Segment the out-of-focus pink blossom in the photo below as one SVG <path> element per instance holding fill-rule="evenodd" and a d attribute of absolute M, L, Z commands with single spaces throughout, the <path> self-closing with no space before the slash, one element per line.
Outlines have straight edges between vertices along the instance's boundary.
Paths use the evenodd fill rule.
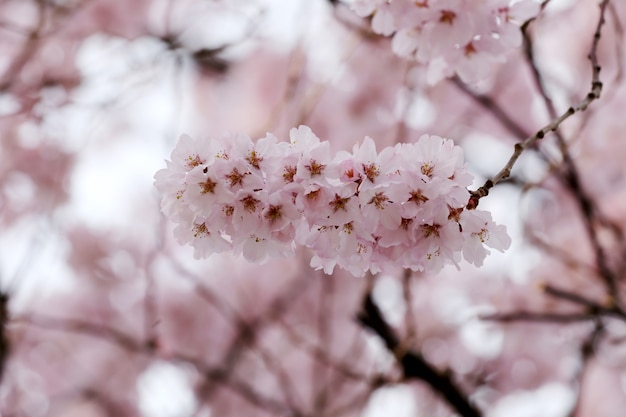
<path fill-rule="evenodd" d="M 481 1 L 444 0 L 434 1 L 396 0 L 391 2 L 375 1 L 355 1 L 351 6 L 354 11 L 361 16 L 373 15 L 371 23 L 373 32 L 386 36 L 393 35 L 392 49 L 397 54 L 403 57 L 416 60 L 429 68 L 428 83 L 434 84 L 442 79 L 457 74 L 463 81 L 473 83 L 486 78 L 493 73 L 494 64 L 504 61 L 506 52 L 521 45 L 520 26 L 527 20 L 537 15 L 539 11 L 539 4 L 533 0 L 503 0 Z M 492 46 L 486 47 L 482 45 L 497 44 L 497 47 Z"/>

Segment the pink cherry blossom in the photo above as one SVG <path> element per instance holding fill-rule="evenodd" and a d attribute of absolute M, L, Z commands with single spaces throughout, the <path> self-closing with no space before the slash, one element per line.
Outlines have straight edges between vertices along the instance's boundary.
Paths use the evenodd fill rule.
<path fill-rule="evenodd" d="M 331 158 L 329 143 L 320 141 L 307 126 L 291 129 L 289 142 L 279 142 L 270 134 L 255 143 L 247 136 L 240 134 L 212 141 L 213 152 L 183 135 L 166 168 L 155 175 L 155 185 L 163 194 L 164 213 L 177 224 L 176 232 L 180 242 L 196 247 L 196 257 L 211 254 L 211 244 L 215 243 L 217 253 L 229 247 L 251 262 L 262 262 L 270 257 L 291 255 L 297 245 L 313 250 L 312 267 L 331 273 L 336 265 L 359 277 L 368 271 L 377 272 L 398 265 L 411 269 L 437 271 L 450 262 L 457 266 L 463 250 L 466 260 L 480 265 L 487 251 L 481 248 L 483 243 L 502 251 L 510 245 L 504 226 L 495 226 L 488 214 L 475 211 L 464 215 L 469 193 L 466 188 L 473 180 L 464 167 L 462 150 L 450 140 L 437 136 L 422 135 L 416 142 L 387 147 L 378 153 L 373 139 L 367 137 L 350 152 L 343 151 Z"/>
<path fill-rule="evenodd" d="M 392 49 L 396 54 L 428 66 L 428 83 L 434 84 L 445 78 L 457 75 L 466 82 L 473 83 L 484 79 L 491 75 L 496 64 L 505 61 L 505 55 L 509 50 L 519 47 L 521 43 L 520 27 L 526 20 L 536 16 L 539 12 L 539 4 L 533 0 L 502 0 L 480 1 L 447 0 L 431 1 L 397 0 L 391 2 L 363 1 L 352 2 L 351 8 L 361 16 L 373 15 L 371 23 L 373 32 L 386 36 L 393 36 Z"/>
<path fill-rule="evenodd" d="M 621 417 L 626 407 L 624 369 L 626 324 L 626 178 L 623 161 L 626 99 L 624 60 L 626 1 L 402 0 L 59 1 L 21 0 L 1 2 L 0 113 L 0 415 L 33 417 L 172 416 L 268 417 L 277 416 L 523 416 Z M 501 169 L 517 143 L 541 130 L 543 137 L 524 151 L 510 172 Z M 567 115 L 571 105 L 575 113 L 561 124 L 551 113 Z M 523 51 L 521 25 L 526 23 L 529 43 Z M 176 144 L 176 131 L 190 132 Z"/>

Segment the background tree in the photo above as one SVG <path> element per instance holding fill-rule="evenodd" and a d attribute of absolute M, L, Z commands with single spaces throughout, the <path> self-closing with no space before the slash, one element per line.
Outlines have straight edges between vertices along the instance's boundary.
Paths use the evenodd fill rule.
<path fill-rule="evenodd" d="M 622 416 L 626 405 L 626 311 L 624 301 L 626 190 L 622 140 L 626 94 L 623 75 L 625 6 L 621 1 L 412 1 L 146 0 L 129 2 L 106 0 L 6 0 L 0 3 L 0 228 L 0 324 L 1 416 L 538 416 Z M 336 154 L 372 136 L 378 150 L 401 143 L 415 143 L 424 133 L 449 138 L 464 149 L 468 171 L 475 176 L 465 210 L 488 210 L 498 224 L 505 224 L 513 244 L 505 253 L 493 252 L 479 268 L 464 262 L 435 273 L 396 268 L 358 278 L 337 267 L 331 276 L 310 268 L 311 251 L 300 247 L 293 257 L 254 264 L 229 251 L 196 261 L 193 249 L 176 243 L 173 224 L 161 214 L 159 194 L 153 186 L 153 174 L 164 166 L 181 133 L 206 141 L 239 131 L 257 139 L 270 132 L 283 141 L 300 124 L 308 125 Z"/>

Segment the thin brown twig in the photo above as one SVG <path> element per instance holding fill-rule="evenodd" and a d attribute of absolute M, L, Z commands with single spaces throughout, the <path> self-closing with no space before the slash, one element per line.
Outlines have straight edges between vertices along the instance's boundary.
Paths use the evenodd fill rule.
<path fill-rule="evenodd" d="M 615 277 L 609 266 L 605 251 L 599 240 L 598 232 L 594 226 L 597 210 L 591 198 L 583 187 L 579 170 L 570 153 L 567 141 L 557 128 L 554 132 L 562 157 L 565 170 L 563 179 L 576 199 L 583 216 L 585 227 L 596 257 L 596 262 L 600 276 L 605 283 L 611 296 L 617 299 L 617 290 Z M 536 85 L 543 100 L 550 117 L 554 119 L 557 114 L 554 104 L 547 91 L 543 78 L 538 69 L 534 56 L 532 40 L 527 30 L 527 25 L 523 31 L 524 42 L 527 59 L 530 65 Z M 597 77 L 599 73 L 593 75 Z"/>
<path fill-rule="evenodd" d="M 601 68 L 598 62 L 597 53 L 598 46 L 601 35 L 601 29 L 605 21 L 604 16 L 609 0 L 603 0 L 600 5 L 600 15 L 596 29 L 593 36 L 593 40 L 591 50 L 588 56 L 592 66 L 592 72 L 591 89 L 584 99 L 569 108 L 542 128 L 524 140 L 515 144 L 514 150 L 509 159 L 501 170 L 476 190 L 471 192 L 471 196 L 467 205 L 467 210 L 475 209 L 478 205 L 480 199 L 488 195 L 490 189 L 503 180 L 509 177 L 512 169 L 515 164 L 524 151 L 535 144 L 538 140 L 542 139 L 549 133 L 557 130 L 562 123 L 576 113 L 585 111 L 592 102 L 600 98 L 603 86 L 599 76 Z"/>

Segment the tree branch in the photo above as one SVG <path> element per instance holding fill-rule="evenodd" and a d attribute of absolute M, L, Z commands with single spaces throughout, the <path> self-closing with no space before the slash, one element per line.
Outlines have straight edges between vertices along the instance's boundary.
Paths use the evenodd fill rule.
<path fill-rule="evenodd" d="M 501 313 L 482 315 L 478 318 L 482 320 L 502 322 L 535 322 L 559 324 L 579 323 L 596 319 L 596 316 L 588 313 L 557 313 L 535 312 L 522 310 L 506 313 Z"/>
<path fill-rule="evenodd" d="M 487 95 L 477 93 L 473 91 L 457 76 L 451 79 L 452 83 L 460 90 L 486 110 L 492 116 L 497 120 L 512 134 L 519 139 L 527 138 L 530 134 L 527 130 L 512 119 L 494 99 Z"/>
<path fill-rule="evenodd" d="M 577 104 L 568 108 L 568 109 L 534 134 L 522 141 L 515 144 L 514 151 L 502 169 L 494 176 L 486 181 L 483 186 L 472 192 L 466 208 L 470 210 L 476 208 L 481 198 L 487 196 L 491 188 L 510 176 L 513 167 L 519 158 L 526 149 L 532 146 L 539 140 L 544 138 L 546 134 L 557 130 L 562 123 L 576 113 L 585 111 L 592 102 L 600 98 L 603 85 L 599 78 L 601 68 L 598 62 L 597 53 L 598 44 L 601 37 L 601 29 L 605 21 L 604 16 L 609 0 L 603 0 L 600 5 L 600 15 L 593 38 L 591 50 L 588 56 L 592 66 L 592 73 L 591 88 L 588 94 Z"/>
<path fill-rule="evenodd" d="M 383 317 L 380 310 L 371 297 L 371 292 L 368 292 L 363 302 L 362 309 L 357 318 L 361 324 L 375 332 L 384 342 L 388 350 L 393 353 L 402 369 L 405 377 L 421 380 L 430 386 L 432 390 L 444 398 L 449 405 L 462 417 L 481 417 L 482 413 L 470 403 L 467 397 L 453 381 L 449 375 L 441 373 L 430 364 L 418 353 L 401 349 L 400 342 L 396 334 Z"/>
<path fill-rule="evenodd" d="M 567 141 L 558 129 L 554 132 L 563 160 L 564 172 L 561 178 L 574 197 L 582 214 L 586 230 L 596 257 L 596 263 L 601 278 L 604 282 L 610 295 L 617 300 L 618 295 L 615 277 L 609 266 L 605 251 L 600 243 L 598 232 L 594 226 L 595 220 L 598 216 L 597 209 L 591 198 L 582 185 L 580 173 L 569 151 Z M 525 54 L 531 70 L 535 84 L 545 104 L 549 117 L 553 119 L 557 117 L 557 110 L 547 91 L 543 78 L 536 63 L 532 39 L 528 31 L 528 24 L 532 21 L 528 21 L 522 27 Z M 593 66 L 593 82 L 599 83 L 599 66 L 597 66 L 596 50 L 599 37 L 599 31 L 604 19 L 605 8 L 608 4 L 608 0 L 601 5 L 601 15 L 594 39 L 594 45 L 589 56 Z"/>
<path fill-rule="evenodd" d="M 9 319 L 9 313 L 8 306 L 9 298 L 8 293 L 0 292 L 0 384 L 2 383 L 4 372 L 10 353 L 10 345 L 8 337 L 6 331 L 6 325 Z"/>
<path fill-rule="evenodd" d="M 547 284 L 543 289 L 545 293 L 556 298 L 558 298 L 586 307 L 590 314 L 597 316 L 608 316 L 617 318 L 626 321 L 626 312 L 620 308 L 620 306 L 616 305 L 614 299 L 609 299 L 607 306 L 584 297 L 576 293 L 570 292 Z"/>

